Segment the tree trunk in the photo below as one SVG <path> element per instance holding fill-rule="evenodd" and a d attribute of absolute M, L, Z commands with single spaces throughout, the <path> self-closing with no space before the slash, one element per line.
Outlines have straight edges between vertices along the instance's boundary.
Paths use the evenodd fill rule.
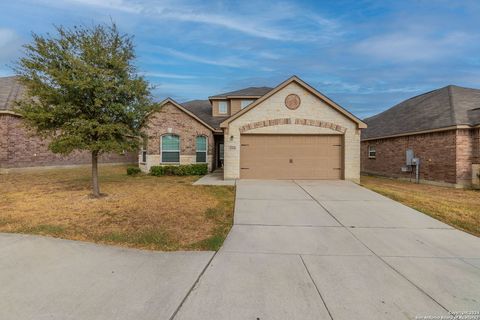
<path fill-rule="evenodd" d="M 96 197 L 100 197 L 100 192 L 98 180 L 98 151 L 92 151 L 92 188 L 93 196 Z"/>

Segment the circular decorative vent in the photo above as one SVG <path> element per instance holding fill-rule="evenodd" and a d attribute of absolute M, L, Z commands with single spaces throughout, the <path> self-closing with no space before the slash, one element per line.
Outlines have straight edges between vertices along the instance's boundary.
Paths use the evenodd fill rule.
<path fill-rule="evenodd" d="M 297 109 L 300 105 L 301 101 L 299 96 L 295 94 L 289 94 L 285 99 L 285 106 L 289 109 L 293 110 Z"/>

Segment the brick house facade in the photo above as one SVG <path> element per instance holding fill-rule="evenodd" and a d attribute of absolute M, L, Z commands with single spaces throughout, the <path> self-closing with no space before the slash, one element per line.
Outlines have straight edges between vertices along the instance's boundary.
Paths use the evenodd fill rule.
<path fill-rule="evenodd" d="M 139 165 L 143 172 L 149 172 L 151 166 L 160 164 L 161 150 L 161 137 L 169 134 L 179 136 L 180 158 L 179 164 L 192 164 L 196 163 L 196 137 L 201 136 L 207 137 L 207 162 L 210 171 L 212 169 L 214 154 L 214 136 L 212 130 L 204 124 L 187 113 L 186 110 L 172 101 L 168 101 L 157 110 L 151 113 L 147 118 L 143 127 L 143 131 L 147 137 L 146 147 L 145 150 L 147 154 L 145 161 L 142 160 L 143 155 L 139 154 Z"/>
<path fill-rule="evenodd" d="M 391 138 L 363 141 L 361 149 L 361 171 L 366 173 L 399 178 L 414 179 L 414 172 L 402 172 L 401 168 L 405 165 L 407 149 L 412 149 L 421 160 L 420 178 L 426 182 L 437 182 L 457 186 L 468 186 L 477 182 L 478 166 L 479 157 L 478 153 L 480 141 L 476 138 L 480 129 L 472 130 L 460 129 Z M 376 150 L 376 158 L 369 158 L 368 146 L 374 146 Z"/>
<path fill-rule="evenodd" d="M 15 77 L 4 77 L 0 79 L 0 171 L 17 168 L 56 166 L 91 164 L 91 155 L 87 152 L 74 152 L 67 156 L 53 153 L 48 149 L 49 142 L 30 132 L 24 125 L 22 118 L 14 112 L 14 106 L 15 102 L 22 97 L 24 90 Z M 99 159 L 100 163 L 137 163 L 137 153 L 134 152 L 120 154 L 116 153 L 110 153 L 101 155 Z"/>
<path fill-rule="evenodd" d="M 420 182 L 458 187 L 479 187 L 480 161 L 480 129 L 476 121 L 475 106 L 480 106 L 480 90 L 471 89 L 449 86 L 413 98 L 399 104 L 381 114 L 365 120 L 370 127 L 362 132 L 361 155 L 361 171 L 366 174 L 372 174 L 398 178 L 415 180 L 415 168 L 411 166 L 407 172 L 402 171 L 402 167 L 406 167 L 406 152 L 409 148 L 420 161 L 419 172 Z M 369 150 L 374 150 L 375 156 L 372 156 Z M 451 114 L 455 115 L 452 120 L 448 118 Z M 402 129 L 410 131 L 404 133 L 400 132 Z M 465 112 L 469 117 L 461 116 Z M 413 131 L 415 127 L 421 130 Z M 472 121 L 468 125 L 467 120 Z"/>
<path fill-rule="evenodd" d="M 74 152 L 69 155 L 65 156 L 53 153 L 48 149 L 48 141 L 37 136 L 28 131 L 24 126 L 21 117 L 9 114 L 0 114 L 0 169 L 7 169 L 31 167 L 59 166 L 68 165 L 79 165 L 91 163 L 91 155 L 87 152 Z M 111 153 L 101 155 L 99 159 L 99 163 L 135 163 L 137 160 L 137 152 L 123 153 L 125 154 Z"/>
<path fill-rule="evenodd" d="M 139 155 L 139 166 L 143 172 L 148 172 L 152 166 L 199 163 L 197 137 L 206 137 L 208 147 L 206 160 L 209 170 L 223 168 L 223 179 L 344 179 L 358 182 L 360 177 L 360 130 L 366 127 L 362 121 L 294 75 L 274 88 L 264 87 L 251 87 L 208 97 L 210 100 L 195 100 L 183 103 L 179 103 L 169 98 L 159 103 L 156 109 L 146 118 L 143 130 L 147 137 L 145 148 Z"/>

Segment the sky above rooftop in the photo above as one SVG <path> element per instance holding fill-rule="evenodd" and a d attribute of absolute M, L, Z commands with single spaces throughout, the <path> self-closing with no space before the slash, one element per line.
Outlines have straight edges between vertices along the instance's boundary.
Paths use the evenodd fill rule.
<path fill-rule="evenodd" d="M 298 76 L 361 118 L 378 113 L 409 97 L 450 84 L 480 88 L 480 1 L 414 1 L 410 0 L 394 1 L 246 1 L 64 0 L 17 0 L 0 2 L 0 76 L 13 74 L 10 67 L 22 53 L 22 44 L 31 41 L 31 32 L 42 34 L 54 32 L 54 25 L 73 26 L 115 22 L 122 32 L 133 35 L 136 46 L 138 69 L 154 87 L 153 94 L 157 101 L 169 96 L 181 102 L 193 99 L 205 99 L 209 96 L 250 86 L 275 86 L 293 74 Z"/>

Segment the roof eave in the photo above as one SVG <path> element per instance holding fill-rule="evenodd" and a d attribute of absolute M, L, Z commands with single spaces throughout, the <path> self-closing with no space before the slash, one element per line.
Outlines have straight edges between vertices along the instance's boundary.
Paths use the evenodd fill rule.
<path fill-rule="evenodd" d="M 15 116 L 20 117 L 22 117 L 22 115 L 13 111 L 9 110 L 0 110 L 0 115 L 3 114 Z"/>
<path fill-rule="evenodd" d="M 414 131 L 407 132 L 389 135 L 365 138 L 366 139 L 361 139 L 361 141 L 369 141 L 376 140 L 393 138 L 406 136 L 423 134 L 430 133 L 446 131 L 462 129 L 471 129 L 480 128 L 480 124 L 476 125 L 460 124 L 461 125 L 457 125 L 445 127 L 426 130 Z"/>

